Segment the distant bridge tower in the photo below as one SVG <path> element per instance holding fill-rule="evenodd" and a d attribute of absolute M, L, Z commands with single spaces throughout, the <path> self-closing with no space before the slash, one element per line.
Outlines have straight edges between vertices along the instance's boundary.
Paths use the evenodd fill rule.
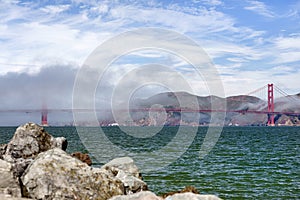
<path fill-rule="evenodd" d="M 43 103 L 41 114 L 41 125 L 44 126 L 48 126 L 48 121 L 47 117 L 48 113 L 47 107 L 45 103 Z"/>
<path fill-rule="evenodd" d="M 269 111 L 268 118 L 268 126 L 273 126 L 275 125 L 274 120 L 274 113 L 273 115 L 274 109 L 274 91 L 273 84 L 268 84 L 268 113 Z"/>
<path fill-rule="evenodd" d="M 45 110 L 44 109 L 41 113 L 41 125 L 44 126 L 48 126 L 47 116 L 48 112 Z"/>

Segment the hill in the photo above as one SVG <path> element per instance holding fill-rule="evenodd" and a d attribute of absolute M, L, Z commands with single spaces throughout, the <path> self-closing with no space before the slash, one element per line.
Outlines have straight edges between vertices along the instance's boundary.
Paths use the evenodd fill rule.
<path fill-rule="evenodd" d="M 211 121 L 211 112 L 201 112 L 199 117 L 197 113 L 187 112 L 179 112 L 175 109 L 193 109 L 198 108 L 198 110 L 211 110 L 213 105 L 216 106 L 212 109 L 216 110 L 245 111 L 240 113 L 234 112 L 227 112 L 224 121 L 221 117 L 222 114 L 219 113 L 220 119 L 214 122 L 215 125 L 221 125 L 223 121 L 225 125 L 229 126 L 233 125 L 248 126 L 262 126 L 267 124 L 268 118 L 267 114 L 248 113 L 246 112 L 251 110 L 260 111 L 267 111 L 267 102 L 253 96 L 240 95 L 238 96 L 232 96 L 225 98 L 214 96 L 198 96 L 183 92 L 178 92 L 174 93 L 170 92 L 162 93 L 150 97 L 146 99 L 136 99 L 130 103 L 130 108 L 137 109 L 160 109 L 165 108 L 167 112 L 150 112 L 142 111 L 130 113 L 132 119 L 125 119 L 123 120 L 125 124 L 130 121 L 131 125 L 145 126 L 154 125 L 165 125 L 169 126 L 186 125 L 208 125 Z M 275 111 L 282 112 L 300 113 L 300 94 L 284 97 L 275 100 Z M 284 115 L 275 115 L 276 125 L 300 125 L 300 116 Z M 167 109 L 175 110 L 174 112 Z"/>

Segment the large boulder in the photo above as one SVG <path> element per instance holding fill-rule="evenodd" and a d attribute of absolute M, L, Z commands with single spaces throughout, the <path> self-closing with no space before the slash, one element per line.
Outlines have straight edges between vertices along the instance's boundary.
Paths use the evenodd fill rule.
<path fill-rule="evenodd" d="M 82 199 L 105 200 L 113 196 L 124 194 L 124 187 L 122 182 L 114 176 L 112 172 L 108 170 L 93 168 L 66 153 L 66 152 L 58 148 L 55 148 L 39 154 L 33 162 L 28 167 L 21 178 L 23 184 L 27 192 L 27 197 L 30 197 L 34 199 L 43 199 L 41 200 L 50 199 L 56 200 L 73 199 Z"/>
<path fill-rule="evenodd" d="M 46 132 L 44 128 L 36 124 L 32 123 L 26 123 L 26 124 L 17 128 L 15 133 L 12 139 L 7 145 L 3 158 L 8 161 L 12 163 L 15 159 L 24 158 L 22 159 L 34 158 L 40 153 L 56 147 L 63 148 L 61 149 L 66 150 L 67 146 L 67 142 L 65 138 L 59 138 L 57 139 L 52 136 Z"/>
<path fill-rule="evenodd" d="M 196 194 L 189 192 L 185 192 L 187 193 L 178 193 L 167 197 L 165 200 L 221 200 L 220 198 L 214 195 L 206 195 Z"/>
<path fill-rule="evenodd" d="M 12 164 L 6 161 L 0 159 L 0 194 L 6 195 L 8 197 L 21 197 L 21 189 L 19 185 L 20 185 L 18 180 L 14 175 L 13 168 Z"/>
<path fill-rule="evenodd" d="M 38 154 L 40 153 L 56 147 L 66 150 L 67 146 L 67 140 L 63 137 L 55 138 L 51 135 L 46 132 L 44 128 L 36 124 L 32 123 L 27 123 L 17 128 L 13 137 L 10 142 L 6 145 L 0 146 L 0 158 L 1 158 L 13 164 L 14 175 L 17 177 L 21 176 L 27 167 Z"/>
<path fill-rule="evenodd" d="M 134 193 L 136 194 L 126 195 L 119 195 L 111 198 L 108 200 L 163 200 L 163 198 L 157 196 L 153 193 L 149 191 L 141 191 L 143 192 Z"/>
<path fill-rule="evenodd" d="M 138 168 L 135 164 L 132 158 L 128 157 L 119 157 L 121 158 L 116 158 L 112 160 L 103 166 L 102 168 L 108 168 L 106 167 L 113 168 L 117 168 L 115 169 L 123 170 L 125 173 L 130 174 L 135 177 L 141 179 L 142 179 L 142 176 Z"/>
<path fill-rule="evenodd" d="M 125 194 L 130 194 L 142 191 L 148 190 L 148 186 L 147 185 L 142 179 L 141 173 L 135 164 L 133 160 L 129 157 L 120 157 L 122 158 L 118 158 L 114 159 L 103 166 L 102 169 L 108 170 L 113 172 L 116 175 L 114 176 L 123 182 L 125 189 Z"/>
<path fill-rule="evenodd" d="M 130 174 L 125 173 L 123 170 L 113 171 L 115 170 L 110 169 L 116 175 L 115 177 L 122 181 L 123 185 L 124 183 L 125 190 L 125 194 L 130 194 L 142 191 L 148 190 L 148 187 L 146 183 L 142 180 L 133 176 Z"/>

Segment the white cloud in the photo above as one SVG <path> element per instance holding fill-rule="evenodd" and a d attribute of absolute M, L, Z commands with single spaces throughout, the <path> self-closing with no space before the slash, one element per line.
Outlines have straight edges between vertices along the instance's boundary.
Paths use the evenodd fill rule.
<path fill-rule="evenodd" d="M 274 43 L 277 48 L 284 50 L 295 49 L 299 49 L 300 51 L 300 36 L 298 35 L 294 36 L 296 37 L 282 37 L 276 38 Z"/>
<path fill-rule="evenodd" d="M 273 50 L 274 54 L 273 56 L 275 57 L 273 63 L 278 64 L 295 62 L 299 62 L 300 60 L 300 36 L 298 35 L 294 35 L 296 36 L 283 37 L 279 37 L 274 39 L 273 46 Z"/>
<path fill-rule="evenodd" d="M 258 1 L 248 1 L 250 5 L 244 7 L 244 9 L 252 11 L 258 14 L 266 17 L 273 18 L 275 15 L 266 5 L 265 3 Z"/>
<path fill-rule="evenodd" d="M 41 8 L 41 10 L 47 13 L 52 14 L 57 14 L 65 11 L 69 9 L 70 5 L 49 5 L 43 8 Z"/>
<path fill-rule="evenodd" d="M 288 66 L 280 65 L 282 66 L 277 66 L 272 68 L 271 70 L 276 73 L 277 72 L 287 73 L 294 72 L 294 68 L 293 68 L 289 66 Z"/>
<path fill-rule="evenodd" d="M 299 84 L 300 70 L 294 71 L 289 71 L 289 68 L 283 68 L 277 67 L 272 69 L 268 69 L 252 70 L 253 71 L 245 70 L 240 70 L 234 67 L 233 68 L 227 67 L 218 67 L 221 74 L 225 73 L 221 77 L 225 90 L 226 96 L 236 95 L 247 94 L 257 89 L 270 83 L 274 83 L 275 85 L 289 94 L 295 94 L 299 93 Z M 268 92 L 264 91 L 264 92 L 253 94 L 251 94 L 257 96 L 260 98 L 266 98 Z M 277 96 L 280 94 L 276 94 Z"/>
<path fill-rule="evenodd" d="M 253 84 L 253 88 L 259 87 L 265 83 L 264 79 L 270 81 L 278 77 L 272 77 L 268 71 L 274 65 L 284 66 L 290 63 L 289 68 L 297 68 L 300 56 L 299 43 L 299 35 L 279 37 L 272 32 L 260 27 L 256 29 L 254 25 L 241 24 L 238 18 L 227 10 L 225 14 L 222 9 L 227 4 L 219 0 L 208 0 L 196 2 L 197 6 L 193 4 L 174 4 L 170 3 L 166 5 L 153 1 L 145 5 L 139 2 L 129 4 L 104 1 L 87 1 L 75 0 L 71 5 L 59 4 L 44 6 L 37 3 L 33 4 L 4 3 L 0 9 L 0 75 L 9 72 L 24 72 L 37 73 L 44 66 L 61 63 L 77 66 L 81 65 L 86 57 L 104 40 L 129 29 L 141 27 L 158 27 L 171 29 L 187 35 L 200 44 L 216 62 L 226 84 L 228 94 L 239 93 L 243 92 L 242 83 Z M 276 17 L 264 2 L 256 1 L 249 1 L 249 5 L 244 8 L 268 17 Z M 172 59 L 168 62 L 180 69 L 188 71 L 185 61 Z M 150 53 L 137 52 L 133 54 L 156 59 L 159 55 Z M 280 79 L 291 78 L 292 74 L 288 72 Z M 247 71 L 244 67 L 252 66 L 252 71 Z M 255 73 L 261 80 L 257 81 Z M 297 32 L 297 28 L 293 27 L 294 32 Z M 196 78 L 192 82 L 196 84 Z"/>
<path fill-rule="evenodd" d="M 160 8 L 144 8 L 129 6 L 120 6 L 111 10 L 112 17 L 127 20 L 128 23 L 143 23 L 148 24 L 154 26 L 161 26 L 174 29 L 178 31 L 183 33 L 190 32 L 197 32 L 201 33 L 201 35 L 229 30 L 231 29 L 234 23 L 232 19 L 220 12 L 213 10 L 209 10 L 201 8 L 198 15 L 194 15 L 181 12 L 175 10 L 171 10 Z"/>
<path fill-rule="evenodd" d="M 220 0 L 200 0 L 202 1 L 197 1 L 195 2 L 200 2 L 204 3 L 208 5 L 215 6 L 221 5 L 224 3 Z"/>
<path fill-rule="evenodd" d="M 109 8 L 108 9 L 108 5 L 104 4 L 102 4 L 91 8 L 91 10 L 97 13 L 104 13 L 104 14 L 108 12 Z"/>
<path fill-rule="evenodd" d="M 274 56 L 276 56 L 276 57 L 274 61 L 272 62 L 275 64 L 286 63 L 299 62 L 300 58 L 300 51 L 296 51 L 292 52 L 281 52 Z"/>
<path fill-rule="evenodd" d="M 210 56 L 215 59 L 216 58 L 226 56 L 236 56 L 240 58 L 238 59 L 249 60 L 257 60 L 261 59 L 264 55 L 264 53 L 260 51 L 256 50 L 252 47 L 249 47 L 241 44 L 237 44 L 229 42 L 217 41 L 206 41 L 204 49 L 207 51 Z M 232 58 L 231 61 L 233 61 Z"/>

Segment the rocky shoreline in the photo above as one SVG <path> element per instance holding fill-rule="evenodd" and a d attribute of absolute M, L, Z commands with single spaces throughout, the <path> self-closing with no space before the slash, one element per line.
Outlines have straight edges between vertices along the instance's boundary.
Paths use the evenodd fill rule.
<path fill-rule="evenodd" d="M 34 123 L 27 123 L 16 129 L 14 136 L 8 144 L 0 144 L 0 200 L 7 200 L 37 199 L 46 200 L 130 200 L 217 200 L 221 199 L 213 195 L 201 195 L 192 187 L 188 187 L 182 191 L 174 192 L 159 196 L 148 190 L 147 184 L 143 181 L 141 173 L 131 158 L 127 157 L 117 158 L 109 162 L 100 168 L 91 167 L 91 160 L 87 155 L 77 152 L 69 154 L 65 151 L 67 147 L 67 139 L 62 137 L 55 138 L 44 130 L 44 128 Z"/>

